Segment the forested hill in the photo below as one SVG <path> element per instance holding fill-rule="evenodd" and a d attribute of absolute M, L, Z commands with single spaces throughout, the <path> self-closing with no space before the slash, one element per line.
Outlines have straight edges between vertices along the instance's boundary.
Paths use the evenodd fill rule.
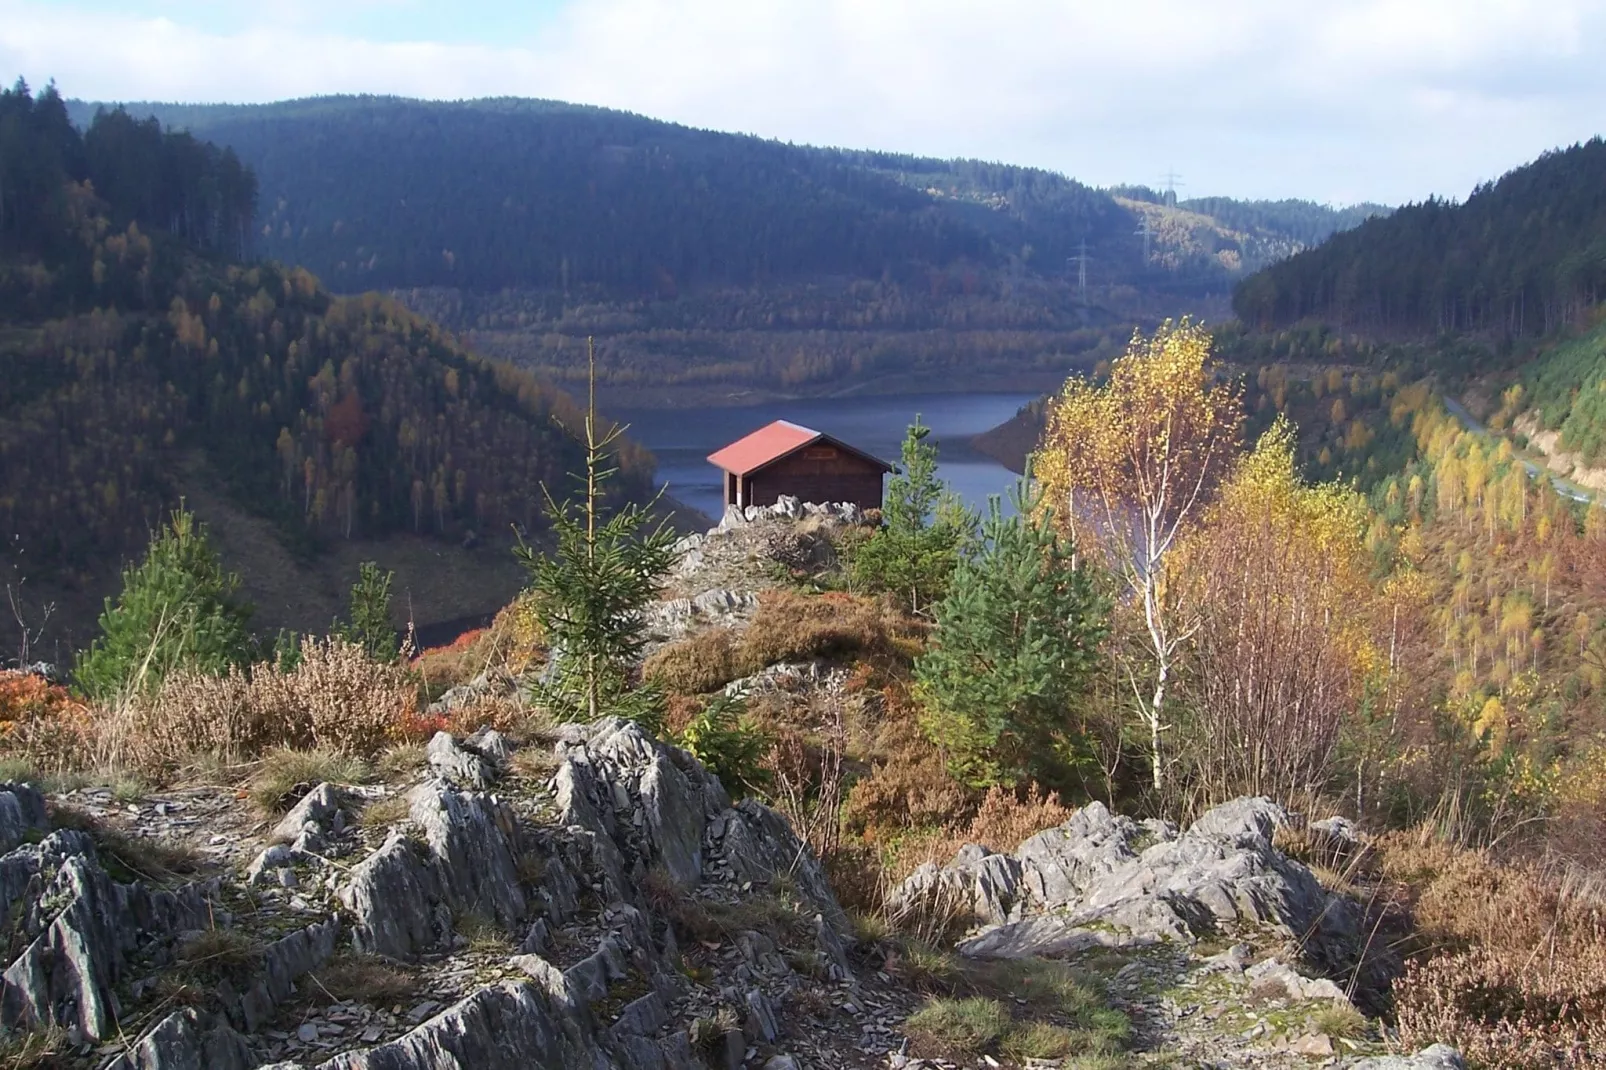
<path fill-rule="evenodd" d="M 228 151 L 111 112 L 79 134 L 53 88 L 34 96 L 20 85 L 0 95 L 0 468 L 0 525 L 12 563 L 22 560 L 33 582 L 99 575 L 140 544 L 181 492 L 178 476 L 200 464 L 214 489 L 273 525 L 285 543 L 308 553 L 328 544 L 405 532 L 461 542 L 468 533 L 507 533 L 510 523 L 538 527 L 542 483 L 557 488 L 580 461 L 579 447 L 553 418 L 577 425 L 571 401 L 519 370 L 470 356 L 439 328 L 384 297 L 333 297 L 304 269 L 232 261 L 242 231 L 250 233 L 254 179 Z M 640 493 L 651 483 L 650 459 L 637 450 L 626 455 L 623 490 Z"/>
<path fill-rule="evenodd" d="M 128 105 L 130 111 L 230 146 L 252 165 L 264 184 L 261 251 L 284 261 L 305 264 L 338 290 L 448 286 L 483 292 L 507 288 L 594 289 L 612 296 L 661 296 L 707 284 L 751 285 L 826 275 L 877 279 L 960 267 L 1062 277 L 1085 241 L 1100 279 L 1187 290 L 1220 289 L 1244 266 L 1259 266 L 1266 241 L 1299 249 L 1380 209 L 1373 205 L 1341 210 L 1299 201 L 1241 202 L 1219 197 L 1182 204 L 1183 209 L 1222 220 L 1224 231 L 1161 273 L 1144 263 L 1140 216 L 1111 195 L 1050 171 L 971 160 L 940 160 L 888 153 L 817 148 L 701 130 L 612 110 L 538 100 L 502 99 L 447 103 L 376 97 L 330 97 L 257 106 Z"/>
<path fill-rule="evenodd" d="M 946 381 L 961 367 L 978 383 L 986 374 L 1060 376 L 1071 363 L 1124 342 L 1134 324 L 1185 311 L 1223 313 L 1235 279 L 1350 222 L 1350 216 L 1315 205 L 1259 206 L 1227 227 L 1198 211 L 1094 189 L 1053 172 L 1005 165 L 809 147 L 695 129 L 604 109 L 516 98 L 446 103 L 375 97 L 336 97 L 254 106 L 127 105 L 130 110 L 233 148 L 261 180 L 256 252 L 310 268 L 336 292 L 386 290 L 472 340 L 475 347 L 559 378 L 579 374 L 584 337 L 597 335 L 605 379 L 655 399 L 665 387 L 783 392 L 838 389 L 847 381 L 922 384 Z M 96 107 L 83 103 L 74 115 L 88 124 Z"/>
<path fill-rule="evenodd" d="M 1233 301 L 1239 317 L 1251 327 L 1283 327 L 1303 319 L 1322 320 L 1350 331 L 1426 336 L 1448 331 L 1537 336 L 1577 321 L 1583 312 L 1606 296 L 1606 142 L 1599 139 L 1548 154 L 1494 182 L 1476 188 L 1463 204 L 1433 199 L 1369 221 L 1244 280 Z"/>

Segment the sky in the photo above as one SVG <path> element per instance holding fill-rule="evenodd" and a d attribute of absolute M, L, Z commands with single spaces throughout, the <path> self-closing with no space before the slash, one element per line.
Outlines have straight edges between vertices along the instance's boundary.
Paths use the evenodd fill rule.
<path fill-rule="evenodd" d="M 1457 197 L 1546 151 L 1606 132 L 1606 0 L 456 0 L 0 0 L 0 79 L 54 80 L 67 96 L 104 101 L 258 102 L 331 93 L 385 93 L 441 99 L 517 95 L 609 106 L 681 123 L 796 142 L 982 158 L 1050 168 L 1091 184 L 1162 184 L 1168 171 L 1180 175 L 1180 196 L 1300 197 L 1336 204 Z"/>

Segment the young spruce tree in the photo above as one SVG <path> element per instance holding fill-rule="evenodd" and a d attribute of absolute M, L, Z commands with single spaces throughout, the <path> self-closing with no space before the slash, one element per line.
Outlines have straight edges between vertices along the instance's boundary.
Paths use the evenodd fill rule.
<path fill-rule="evenodd" d="M 169 523 L 154 536 L 142 564 L 124 571 L 122 590 L 115 603 L 108 598 L 99 622 L 101 636 L 80 658 L 74 675 L 78 686 L 89 697 L 106 701 L 124 693 L 153 690 L 172 670 L 185 666 L 216 675 L 249 660 L 253 650 L 248 625 L 251 608 L 236 599 L 240 578 L 224 570 L 208 539 L 205 527 L 183 508 L 173 511 Z"/>
<path fill-rule="evenodd" d="M 902 444 L 900 471 L 889 481 L 882 525 L 854 556 L 852 570 L 855 582 L 864 589 L 887 591 L 904 602 L 912 612 L 923 613 L 945 593 L 959 559 L 961 547 L 973 537 L 977 519 L 948 492 L 936 474 L 938 447 L 917 415 Z"/>
<path fill-rule="evenodd" d="M 603 485 L 618 472 L 609 459 L 625 428 L 615 424 L 605 431 L 598 430 L 595 400 L 595 357 L 588 339 L 589 389 L 583 440 L 586 456 L 580 500 L 559 502 L 547 491 L 545 511 L 557 546 L 546 556 L 523 544 L 516 550 L 529 572 L 536 615 L 552 651 L 553 665 L 544 685 L 544 700 L 560 715 L 594 720 L 605 712 L 630 717 L 655 727 L 660 704 L 653 688 L 633 688 L 631 678 L 645 640 L 643 611 L 656 593 L 660 578 L 672 564 L 675 533 L 662 523 L 653 524 L 651 508 L 632 503 L 608 510 Z"/>
<path fill-rule="evenodd" d="M 394 577 L 393 572 L 380 569 L 376 562 L 363 562 L 360 566 L 358 579 L 351 589 L 348 621 L 336 623 L 333 634 L 347 641 L 361 646 L 371 659 L 392 664 L 399 659 L 401 650 L 396 631 L 391 622 L 391 587 Z"/>
<path fill-rule="evenodd" d="M 979 546 L 960 560 L 945 598 L 936 606 L 936 626 L 929 649 L 915 665 L 917 687 L 926 709 L 924 724 L 927 734 L 945 752 L 954 775 L 975 786 L 1013 785 L 1029 778 L 1052 786 L 1077 760 L 1073 707 L 1088 685 L 1106 632 L 1107 606 L 1087 567 L 1078 563 L 1071 543 L 1038 517 L 1027 480 L 1012 494 L 1017 513 L 1005 518 L 997 496 L 992 499 Z"/>

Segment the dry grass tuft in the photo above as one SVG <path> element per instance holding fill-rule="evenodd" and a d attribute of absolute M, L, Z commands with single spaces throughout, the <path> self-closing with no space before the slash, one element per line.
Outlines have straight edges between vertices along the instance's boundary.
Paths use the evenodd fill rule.
<path fill-rule="evenodd" d="M 76 807 L 51 803 L 48 808 L 51 826 L 56 829 L 75 829 L 87 833 L 95 844 L 97 856 L 113 878 L 123 883 L 130 883 L 137 880 L 158 887 L 174 886 L 188 882 L 204 868 L 204 858 L 187 844 L 171 840 L 131 835 L 107 823 L 99 821 Z"/>
<path fill-rule="evenodd" d="M 992 963 L 950 963 L 935 985 L 924 988 L 947 993 L 930 1000 L 906 1022 L 906 1028 L 924 1052 L 942 1055 L 983 1055 L 996 1051 L 1015 1061 L 1063 1059 L 1072 1056 L 1109 1056 L 1119 1051 L 1129 1040 L 1132 1026 L 1124 1014 L 1110 1007 L 1100 987 L 1062 962 L 1040 959 L 1026 959 Z M 940 951 L 934 961 L 943 962 Z"/>
<path fill-rule="evenodd" d="M 243 932 L 231 928 L 215 927 L 199 932 L 179 946 L 176 957 L 182 972 L 203 986 L 208 982 L 238 981 L 253 974 L 262 962 L 262 948 Z"/>
<path fill-rule="evenodd" d="M 454 928 L 458 935 L 467 940 L 468 950 L 474 953 L 504 955 L 512 953 L 513 947 L 510 935 L 494 922 L 477 913 L 469 912 L 454 918 Z"/>
<path fill-rule="evenodd" d="M 359 824 L 366 828 L 384 828 L 408 818 L 411 804 L 403 794 L 393 794 L 372 801 L 363 807 L 357 818 Z"/>
<path fill-rule="evenodd" d="M 304 989 L 320 992 L 335 1001 L 360 1003 L 376 1007 L 386 1007 L 401 1004 L 413 997 L 419 988 L 419 981 L 413 974 L 383 959 L 353 952 L 338 954 L 323 967 L 310 975 Z"/>
<path fill-rule="evenodd" d="M 260 811 L 267 814 L 284 812 L 319 783 L 360 784 L 370 780 L 373 772 L 366 762 L 336 751 L 278 749 L 268 753 L 260 764 L 248 787 L 249 798 Z"/>
<path fill-rule="evenodd" d="M 77 1047 L 71 1043 L 65 1029 L 53 1025 L 44 1029 L 9 1031 L 0 1032 L 0 1068 L 7 1070 L 66 1070 L 73 1065 L 72 1057 Z"/>
<path fill-rule="evenodd" d="M 1371 1033 L 1371 1024 L 1365 1016 L 1349 1002 L 1331 1001 L 1315 1011 L 1312 1016 L 1312 1027 L 1318 1032 L 1335 1039 L 1360 1040 Z"/>
<path fill-rule="evenodd" d="M 970 997 L 962 999 L 939 998 L 930 1001 L 912 1015 L 905 1023 L 905 1028 L 922 1052 L 938 1055 L 977 1055 L 996 1049 L 1013 1024 L 1010 1013 L 999 1000 L 981 997 Z"/>
<path fill-rule="evenodd" d="M 375 774 L 381 779 L 388 782 L 408 780 L 423 770 L 427 761 L 426 746 L 421 743 L 397 743 L 388 747 L 375 758 L 374 767 Z"/>
<path fill-rule="evenodd" d="M 552 750 L 532 745 L 515 751 L 511 763 L 511 772 L 515 777 L 535 781 L 544 781 L 555 775 L 562 761 Z"/>

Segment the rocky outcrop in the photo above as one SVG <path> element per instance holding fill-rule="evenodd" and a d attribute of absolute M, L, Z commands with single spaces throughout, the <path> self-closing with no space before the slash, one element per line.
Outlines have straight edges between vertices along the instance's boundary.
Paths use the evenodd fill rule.
<path fill-rule="evenodd" d="M 1387 1056 L 1362 1059 L 1352 1065 L 1351 1070 L 1465 1070 L 1465 1063 L 1457 1049 L 1441 1044 L 1435 1044 L 1414 1055 L 1406 1056 Z"/>
<path fill-rule="evenodd" d="M 750 798 L 736 803 L 689 753 L 656 741 L 631 722 L 608 719 L 554 730 L 551 757 L 517 762 L 515 744 L 494 732 L 438 737 L 408 784 L 381 789 L 319 784 L 270 830 L 208 878 L 168 889 L 116 882 L 99 862 L 94 831 L 50 830 L 42 798 L 28 788 L 0 787 L 0 835 L 16 842 L 0 858 L 0 918 L 25 941 L 4 977 L 0 1006 L 6 1026 L 60 1025 L 79 1048 L 82 1070 L 422 1070 L 543 1066 L 605 1070 L 942 1066 L 906 1056 L 901 1024 L 921 998 L 862 946 L 850 957 L 849 925 L 818 862 L 782 815 Z M 1277 826 L 1294 818 L 1263 800 L 1238 800 L 1181 831 L 1161 822 L 1133 822 L 1091 805 L 1006 856 L 967 846 L 948 867 L 921 869 L 899 891 L 908 906 L 946 897 L 981 921 L 962 948 L 975 957 L 1066 953 L 1088 944 L 1148 946 L 1110 979 L 1137 1021 L 1201 1024 L 1221 1013 L 1209 1000 L 1280 1009 L 1346 998 L 1341 986 L 1244 942 L 1204 961 L 1187 949 L 1200 934 L 1245 931 L 1308 935 L 1311 947 L 1345 943 L 1342 910 L 1271 843 Z M 1372 1070 L 1451 1070 L 1454 1052 L 1357 1062 L 1313 1031 L 1270 1039 L 1256 1021 L 1233 1020 L 1234 1053 L 1274 1052 L 1267 1070 L 1298 1066 L 1309 1053 Z M 351 995 L 351 976 L 399 971 L 402 994 Z M 387 829 L 361 814 L 361 795 L 405 797 Z M 1205 1054 L 1220 1037 L 1196 1028 L 1187 1052 Z M 1338 843 L 1353 832 L 1337 825 L 1316 831 Z"/>
<path fill-rule="evenodd" d="M 225 1023 L 208 1023 L 195 1009 L 187 1008 L 168 1015 L 139 1039 L 131 1051 L 119 1055 L 108 1065 L 107 1070 L 251 1070 L 259 1064 L 242 1037 Z"/>
<path fill-rule="evenodd" d="M 10 851 L 31 836 L 47 832 L 49 827 L 44 797 L 30 785 L 11 783 L 0 783 L 0 852 Z"/>
<path fill-rule="evenodd" d="M 1112 814 L 1099 802 L 1081 809 L 1062 825 L 1028 839 L 1010 856 L 967 846 L 947 868 L 928 864 L 915 872 L 895 894 L 903 904 L 938 903 L 974 918 L 980 929 L 960 946 L 965 954 L 980 957 L 1063 956 L 1093 945 L 1123 945 L 1192 940 L 1208 935 L 1269 928 L 1300 947 L 1309 966 L 1332 974 L 1352 973 L 1362 949 L 1359 912 L 1349 901 L 1328 894 L 1306 867 L 1286 857 L 1272 845 L 1275 829 L 1293 817 L 1268 799 L 1239 799 L 1208 811 L 1183 833 L 1160 821 L 1138 822 Z"/>
<path fill-rule="evenodd" d="M 216 887 L 192 885 L 177 891 L 151 891 L 139 884 L 117 884 L 100 865 L 87 838 L 53 838 L 40 846 L 39 895 L 19 918 L 21 931 L 32 936 L 21 954 L 7 967 L 0 982 L 0 1021 L 9 1026 L 61 1026 L 72 1036 L 99 1041 L 113 1035 L 120 1009 L 115 989 L 135 954 L 182 931 L 206 927 L 215 916 Z M 63 852 L 55 869 L 43 863 L 57 852 Z"/>
<path fill-rule="evenodd" d="M 151 986 L 151 971 L 171 967 L 190 942 L 233 924 L 216 878 L 164 890 L 115 880 L 102 865 L 93 838 L 81 830 L 58 830 L 36 843 L 16 846 L 0 859 L 0 905 L 7 927 L 23 944 L 0 978 L 0 1023 L 12 1028 L 60 1027 L 74 1043 L 103 1041 L 118 1035 L 124 999 L 139 999 Z M 330 917 L 267 945 L 260 955 L 260 970 L 242 985 L 220 984 L 218 1005 L 242 1028 L 256 1028 L 291 993 L 296 979 L 325 962 L 333 952 L 339 921 Z M 211 1066 L 244 1068 L 255 1065 L 226 1021 L 209 1022 L 191 1011 L 162 1019 L 120 1062 L 131 1070 Z M 35 832 L 46 819 L 43 801 L 32 789 L 11 785 L 0 796 L 0 818 L 8 821 L 20 814 Z"/>

